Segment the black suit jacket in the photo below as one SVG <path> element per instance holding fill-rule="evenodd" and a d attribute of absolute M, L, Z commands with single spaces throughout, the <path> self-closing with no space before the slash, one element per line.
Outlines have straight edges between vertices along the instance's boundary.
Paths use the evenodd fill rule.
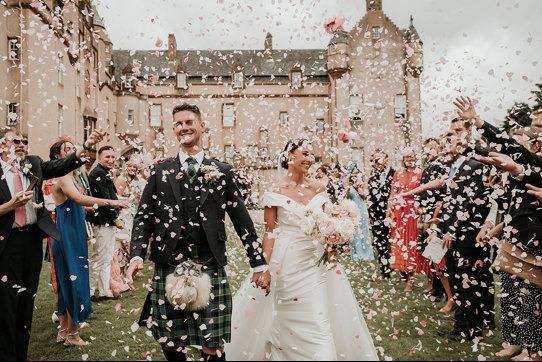
<path fill-rule="evenodd" d="M 43 197 L 42 184 L 44 180 L 63 176 L 76 169 L 84 163 L 75 157 L 75 153 L 67 157 L 59 160 L 48 161 L 44 161 L 38 156 L 26 156 L 25 160 L 31 163 L 32 166 L 30 172 L 39 180 L 34 188 L 34 195 L 38 204 L 44 201 Z M 60 235 L 46 208 L 43 207 L 36 210 L 37 214 L 37 225 L 42 232 L 44 237 L 51 237 L 60 241 Z M 0 254 L 2 253 L 10 235 L 15 218 L 15 212 L 12 211 L 0 217 Z M 0 167 L 0 204 L 3 204 L 11 200 L 12 198 L 7 182 L 4 178 L 3 170 Z"/>
<path fill-rule="evenodd" d="M 438 215 L 439 221 L 437 227 L 443 237 L 447 232 L 455 238 L 451 248 L 470 248 L 476 246 L 476 237 L 480 229 L 484 223 L 489 213 L 492 201 L 490 200 L 493 189 L 489 185 L 486 175 L 489 174 L 490 167 L 473 159 L 466 159 L 456 172 L 452 180 L 448 180 L 445 187 L 443 205 Z"/>
<path fill-rule="evenodd" d="M 100 163 L 89 173 L 89 183 L 91 194 L 95 197 L 105 199 L 118 200 L 115 186 L 109 175 L 108 171 Z M 95 213 L 88 213 L 86 219 L 95 225 L 107 225 L 111 226 L 115 224 L 115 220 L 117 220 L 119 214 L 118 209 L 111 207 L 99 207 Z"/>
<path fill-rule="evenodd" d="M 395 172 L 394 168 L 390 168 L 383 181 L 381 181 L 381 174 L 373 172 L 368 181 L 369 192 L 368 207 L 370 218 L 374 221 L 385 220 L 389 196 L 390 196 L 392 183 Z"/>
<path fill-rule="evenodd" d="M 542 186 L 542 178 L 540 172 L 542 165 L 542 158 L 541 156 L 531 152 L 512 138 L 508 136 L 506 132 L 484 121 L 483 130 L 484 137 L 494 145 L 497 151 L 505 154 L 524 166 L 526 175 L 522 181 L 518 181 L 511 177 L 512 195 L 508 212 L 511 217 L 510 221 L 505 224 L 510 227 L 505 229 L 505 238 L 525 251 L 537 255 L 542 255 L 542 203 L 535 197 L 527 193 L 526 183 L 532 183 L 536 185 Z"/>
<path fill-rule="evenodd" d="M 442 200 L 442 191 L 438 189 L 436 190 L 428 190 L 424 192 L 419 194 L 416 198 L 420 205 L 423 209 L 426 215 L 433 215 L 437 207 L 437 203 Z M 448 173 L 448 168 L 441 161 L 437 159 L 428 165 L 424 170 L 421 177 L 420 182 L 420 186 L 434 180 L 438 179 L 444 175 Z"/>
<path fill-rule="evenodd" d="M 131 258 L 138 256 L 144 259 L 148 249 L 151 236 L 153 239 L 151 249 L 150 259 L 156 263 L 167 264 L 181 239 L 181 228 L 183 224 L 183 217 L 181 189 L 181 182 L 182 172 L 179 157 L 173 157 L 154 165 L 141 198 L 137 213 L 134 219 L 130 250 Z M 262 246 L 234 178 L 233 169 L 231 165 L 212 159 L 204 158 L 202 166 L 213 165 L 223 174 L 216 184 L 209 184 L 202 180 L 200 203 L 200 210 L 201 224 L 203 228 L 210 248 L 217 262 L 222 266 L 227 265 L 226 248 L 225 212 L 227 212 L 237 232 L 243 243 L 252 267 L 266 264 L 262 251 Z"/>

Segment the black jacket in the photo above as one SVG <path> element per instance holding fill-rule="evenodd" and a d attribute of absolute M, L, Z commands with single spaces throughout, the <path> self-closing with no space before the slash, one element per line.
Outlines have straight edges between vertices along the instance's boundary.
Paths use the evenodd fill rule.
<path fill-rule="evenodd" d="M 424 192 L 419 194 L 416 199 L 420 205 L 423 209 L 426 215 L 433 215 L 437 207 L 437 203 L 443 199 L 442 190 L 438 189 L 436 190 L 428 190 Z M 447 174 L 449 170 L 447 166 L 437 159 L 428 165 L 424 170 L 421 177 L 420 181 L 420 185 L 422 185 L 437 179 Z"/>
<path fill-rule="evenodd" d="M 43 197 L 42 184 L 44 180 L 63 176 L 76 169 L 84 163 L 75 157 L 75 153 L 67 157 L 59 160 L 48 161 L 44 161 L 38 156 L 26 156 L 25 160 L 31 163 L 32 166 L 30 170 L 34 177 L 38 177 L 38 181 L 34 188 L 34 196 L 38 204 L 43 203 L 44 199 Z M 43 238 L 50 237 L 60 241 L 60 235 L 46 208 L 43 207 L 36 210 L 37 214 L 37 225 L 43 234 Z M 0 255 L 3 251 L 10 235 L 15 218 L 15 212 L 13 211 L 0 217 Z M 7 182 L 4 178 L 3 170 L 0 167 L 0 204 L 4 204 L 12 199 L 12 197 Z"/>
<path fill-rule="evenodd" d="M 455 173 L 452 180 L 447 180 L 447 184 L 444 189 L 444 196 L 443 205 L 438 216 L 440 222 L 436 225 L 442 236 L 448 233 L 455 238 L 451 248 L 467 248 L 476 247 L 476 237 L 480 229 L 484 223 L 489 213 L 492 202 L 490 199 L 493 189 L 489 186 L 486 175 L 489 174 L 490 167 L 473 159 L 466 159 Z"/>
<path fill-rule="evenodd" d="M 392 183 L 395 171 L 392 167 L 382 181 L 380 173 L 373 172 L 368 181 L 369 192 L 368 203 L 368 209 L 370 217 L 373 221 L 380 221 L 385 219 L 388 203 L 389 195 L 390 197 Z"/>
<path fill-rule="evenodd" d="M 510 242 L 516 245 L 521 249 L 525 251 L 533 254 L 542 256 L 542 203 L 535 197 L 527 193 L 526 183 L 531 183 L 542 187 L 542 178 L 540 174 L 540 167 L 542 167 L 542 157 L 531 152 L 512 138 L 507 135 L 505 131 L 485 122 L 483 128 L 483 135 L 497 150 L 497 151 L 508 155 L 518 163 L 523 165 L 526 171 L 526 176 L 520 181 L 510 178 L 512 190 L 512 195 L 508 213 L 512 219 L 505 219 L 504 237 Z"/>
<path fill-rule="evenodd" d="M 91 193 L 94 197 L 113 200 L 117 200 L 116 189 L 113 182 L 110 177 L 108 171 L 100 163 L 89 173 L 89 182 Z M 111 207 L 98 207 L 95 213 L 87 213 L 86 220 L 96 225 L 104 225 L 113 226 L 119 215 L 118 209 Z"/>
<path fill-rule="evenodd" d="M 154 165 L 145 188 L 143 192 L 133 225 L 130 250 L 131 258 L 137 256 L 144 259 L 152 236 L 152 242 L 150 259 L 156 263 L 165 264 L 169 262 L 180 241 L 183 222 L 183 217 L 181 189 L 181 167 L 179 157 L 173 157 Z M 234 178 L 233 169 L 231 165 L 212 159 L 204 158 L 202 166 L 214 165 L 223 174 L 216 184 L 207 183 L 203 178 L 199 206 L 200 220 L 209 246 L 217 262 L 222 266 L 227 265 L 226 248 L 225 212 L 227 212 L 244 246 L 252 267 L 266 264 L 262 251 L 262 246 Z"/>

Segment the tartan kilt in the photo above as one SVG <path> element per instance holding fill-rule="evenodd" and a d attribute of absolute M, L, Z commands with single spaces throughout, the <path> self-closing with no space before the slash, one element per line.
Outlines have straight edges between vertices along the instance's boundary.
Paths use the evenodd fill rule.
<path fill-rule="evenodd" d="M 165 282 L 166 276 L 174 272 L 175 268 L 174 264 L 156 264 L 151 288 L 142 311 L 139 324 L 150 329 L 155 339 L 164 347 L 174 348 L 190 346 L 220 347 L 231 341 L 231 330 L 232 296 L 225 269 L 217 263 L 208 247 L 193 245 L 189 247 L 183 247 L 179 252 L 184 255 L 177 263 L 192 259 L 195 263 L 204 264 L 202 270 L 211 277 L 211 297 L 209 306 L 204 310 L 194 312 L 179 310 L 175 310 L 165 297 Z"/>

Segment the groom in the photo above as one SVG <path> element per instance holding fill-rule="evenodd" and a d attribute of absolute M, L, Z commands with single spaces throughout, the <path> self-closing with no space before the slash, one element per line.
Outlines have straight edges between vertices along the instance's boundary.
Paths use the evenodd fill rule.
<path fill-rule="evenodd" d="M 149 246 L 151 250 L 150 260 L 156 264 L 150 292 L 147 297 L 139 324 L 150 328 L 155 338 L 161 344 L 166 360 L 186 361 L 186 346 L 201 346 L 204 361 L 224 361 L 223 344 L 230 342 L 232 298 L 224 267 L 227 263 L 226 252 L 225 213 L 227 211 L 244 246 L 254 272 L 252 281 L 268 292 L 271 279 L 258 236 L 235 181 L 232 165 L 207 158 L 202 149 L 201 137 L 206 128 L 197 105 L 183 104 L 173 108 L 173 129 L 181 149 L 178 155 L 155 164 L 141 198 L 137 213 L 134 219 L 131 243 L 131 261 L 127 274 L 131 279 L 141 269 Z M 173 273 L 177 264 L 187 260 L 191 260 L 202 266 L 201 270 L 210 276 L 212 285 L 210 303 L 204 310 L 193 312 L 176 309 L 165 299 L 165 280 L 167 275 Z M 218 180 L 210 176 L 209 171 L 219 175 Z"/>

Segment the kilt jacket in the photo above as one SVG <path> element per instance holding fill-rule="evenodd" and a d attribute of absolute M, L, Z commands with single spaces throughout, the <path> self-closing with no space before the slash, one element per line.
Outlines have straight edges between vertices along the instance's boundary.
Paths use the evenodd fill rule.
<path fill-rule="evenodd" d="M 175 156 L 153 165 L 140 201 L 133 225 L 130 250 L 130 258 L 137 257 L 144 259 L 150 246 L 150 260 L 158 264 L 168 264 L 179 243 L 183 242 L 181 233 L 184 222 L 183 215 L 187 212 L 182 209 L 181 180 L 183 173 L 179 157 Z M 243 244 L 252 268 L 266 264 L 261 243 L 258 238 L 255 228 L 234 178 L 233 167 L 226 163 L 204 157 L 203 161 L 197 176 L 200 180 L 200 195 L 198 213 L 200 217 L 199 221 L 204 231 L 206 239 L 214 257 L 220 266 L 227 265 L 226 248 L 226 221 L 225 216 L 227 212 Z M 200 169 L 205 166 L 215 166 L 221 174 L 219 179 L 215 182 L 210 182 L 206 180 Z"/>

